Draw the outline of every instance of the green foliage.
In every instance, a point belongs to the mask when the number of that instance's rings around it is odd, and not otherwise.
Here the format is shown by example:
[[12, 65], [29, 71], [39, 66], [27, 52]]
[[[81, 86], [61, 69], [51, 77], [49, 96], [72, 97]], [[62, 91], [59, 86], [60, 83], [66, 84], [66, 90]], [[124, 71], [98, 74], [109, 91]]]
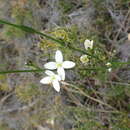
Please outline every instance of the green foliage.
[[110, 85], [108, 89], [108, 90], [105, 95], [109, 103], [110, 101], [112, 105], [115, 106], [116, 104], [116, 107], [121, 109], [126, 110], [124, 111], [130, 110], [130, 105], [127, 100], [129, 98], [130, 94], [129, 95], [130, 89], [129, 91], [129, 86], [124, 86], [123, 84], [121, 85], [111, 85], [113, 86]]
[[2, 91], [6, 92], [10, 91], [10, 89], [7, 83], [6, 82], [4, 83], [0, 83], [0, 91]]
[[130, 0], [119, 0], [117, 1], [116, 2], [117, 6], [116, 6], [119, 10], [119, 8], [122, 9], [120, 8], [125, 9], [127, 9], [125, 8], [129, 9]]
[[8, 92], [12, 89], [10, 88], [9, 87], [9, 86], [7, 82], [7, 76], [5, 75], [0, 75], [0, 91]]
[[[42, 49], [40, 50], [44, 50], [44, 52], [48, 50], [52, 50], [54, 51], [58, 49], [59, 47], [60, 49], [63, 53], [64, 55], [65, 53], [64, 58], [67, 59], [71, 59], [75, 61], [75, 60], [79, 61], [79, 59], [77, 59], [77, 57], [73, 55], [74, 51], [68, 48], [67, 45], [67, 44], [71, 45], [75, 47], [79, 47], [79, 41], [80, 43], [79, 38], [80, 36], [84, 34], [80, 34], [78, 38], [77, 36], [78, 32], [78, 30], [76, 26], [71, 26], [73, 27], [64, 28], [66, 27], [62, 27], [54, 28], [53, 30], [46, 32], [48, 33], [53, 37], [57, 37], [55, 38], [60, 39], [64, 41], [66, 45], [65, 46], [65, 47], [60, 46], [54, 42], [47, 39], [41, 37], [40, 39], [39, 46]], [[52, 53], [49, 55], [50, 57], [54, 56], [54, 53]], [[45, 54], [46, 56], [46, 53]]]
[[77, 123], [77, 128], [74, 129], [77, 130], [94, 130], [101, 129], [101, 126], [100, 128], [98, 122], [90, 120], [87, 120], [82, 122]]
[[[49, 33], [51, 36], [56, 38], [59, 39], [63, 40], [65, 42], [71, 43], [75, 41], [76, 41], [76, 37], [75, 33], [77, 33], [75, 31], [76, 27], [65, 28], [63, 27], [60, 27], [56, 28], [52, 29], [54, 30], [48, 31], [45, 33]], [[54, 41], [50, 41], [50, 40], [43, 37], [40, 38], [39, 47], [42, 49], [49, 49], [49, 48], [53, 49], [54, 47], [54, 49], [58, 47], [59, 47]]]
[[70, 112], [72, 116], [71, 117], [73, 121], [74, 119], [74, 124], [76, 124], [72, 127], [76, 130], [92, 130], [101, 129], [102, 127], [100, 123], [101, 122], [99, 122], [96, 120], [94, 120], [95, 115], [96, 117], [96, 112], [88, 111], [87, 112], [87, 108], [77, 107], [70, 107], [68, 108], [69, 114]]
[[[52, 36], [58, 38], [56, 39], [61, 39], [65, 41], [68, 41], [68, 35], [66, 31], [65, 32], [64, 28], [57, 28], [51, 31], [46, 32], [48, 33]], [[44, 38], [41, 37], [40, 39], [39, 46], [41, 49], [42, 50], [47, 49], [45, 50], [50, 49], [55, 49], [60, 45], [58, 45], [54, 42], [50, 40], [43, 37]]]
[[70, 10], [71, 12], [71, 10], [74, 6], [72, 2], [70, 1], [64, 0], [60, 0], [59, 3], [59, 4], [61, 8], [62, 11], [63, 9], [63, 13], [68, 13]]
[[93, 3], [95, 7], [96, 8], [101, 10], [99, 11], [104, 11], [100, 9], [102, 9], [104, 8], [102, 8], [105, 1], [106, 0], [93, 0]]
[[10, 130], [10, 129], [7, 124], [3, 123], [5, 122], [0, 122], [0, 130]]
[[125, 89], [126, 87], [118, 85], [118, 86], [115, 85], [111, 87], [107, 94], [110, 98], [111, 96], [112, 101], [115, 97], [117, 101], [117, 99], [122, 99], [123, 100], [125, 96]]
[[[112, 122], [111, 121], [112, 126], [112, 130], [129, 130], [130, 128], [130, 122], [129, 124], [130, 120], [129, 117], [126, 115], [121, 115], [119, 116], [114, 117], [113, 115], [114, 118]], [[114, 124], [114, 122], [115, 122], [115, 123]]]

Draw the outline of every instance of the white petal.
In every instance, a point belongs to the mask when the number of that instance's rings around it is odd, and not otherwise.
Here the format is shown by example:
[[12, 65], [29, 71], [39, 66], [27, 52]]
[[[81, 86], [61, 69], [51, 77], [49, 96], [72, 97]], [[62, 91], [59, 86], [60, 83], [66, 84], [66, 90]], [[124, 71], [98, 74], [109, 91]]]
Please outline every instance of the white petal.
[[61, 77], [59, 75], [55, 75], [56, 79], [59, 81], [61, 81]]
[[46, 70], [45, 72], [48, 76], [52, 76], [55, 75], [52, 71]]
[[55, 56], [56, 63], [57, 62], [62, 62], [63, 60], [63, 56], [61, 51], [59, 50], [57, 50]]
[[108, 66], [108, 67], [112, 65], [109, 61], [107, 64], [106, 62], [106, 66]]
[[108, 72], [111, 72], [112, 70], [112, 68], [110, 68], [109, 67]]
[[80, 61], [84, 64], [88, 62], [89, 62], [89, 60], [88, 55], [83, 55], [80, 57]]
[[84, 46], [87, 51], [88, 48], [88, 44], [91, 42], [89, 40], [85, 40], [84, 45]]
[[64, 68], [60, 67], [57, 69], [58, 74], [61, 78], [61, 80], [65, 80], [65, 73]]
[[66, 69], [73, 68], [75, 65], [75, 63], [71, 61], [64, 61], [63, 63], [63, 67]]
[[52, 83], [55, 90], [58, 92], [60, 91], [60, 85], [58, 81], [59, 80], [54, 80]]
[[45, 84], [50, 84], [51, 82], [51, 78], [48, 76], [40, 80], [40, 83]]
[[45, 64], [44, 63], [44, 67], [47, 69], [53, 70], [57, 68], [56, 66], [56, 62], [49, 62]]
[[91, 47], [90, 47], [92, 50], [93, 46], [93, 39], [91, 42]]
[[88, 48], [92, 49], [93, 47], [93, 40], [91, 41], [87, 39], [86, 39], [84, 43], [85, 49], [88, 50]]

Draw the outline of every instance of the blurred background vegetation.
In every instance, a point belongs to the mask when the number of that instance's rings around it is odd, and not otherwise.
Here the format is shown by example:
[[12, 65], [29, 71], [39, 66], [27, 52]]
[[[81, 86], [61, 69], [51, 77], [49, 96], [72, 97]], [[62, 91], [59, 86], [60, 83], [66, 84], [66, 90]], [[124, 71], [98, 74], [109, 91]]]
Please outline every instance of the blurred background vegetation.
[[[63, 53], [65, 59], [74, 61], [76, 65], [75, 69], [66, 71], [66, 83], [62, 84], [60, 93], [55, 92], [52, 86], [44, 85], [40, 84], [39, 80], [45, 76], [44, 72], [28, 73], [15, 73], [3, 75], [0, 75], [0, 130], [130, 130], [130, 52], [130, 42], [128, 39], [128, 35], [130, 32], [130, 0], [0, 0], [0, 19], [4, 19], [13, 23], [23, 25], [29, 26], [56, 38], [61, 39], [75, 47], [85, 50], [83, 42], [87, 39], [94, 40], [94, 49], [89, 51], [90, 54], [96, 56], [97, 58], [90, 57], [89, 55], [87, 64], [83, 64], [80, 60], [81, 53], [59, 45], [41, 36], [34, 34], [30, 34], [13, 27], [5, 25], [0, 25], [0, 71], [11, 70], [35, 69], [37, 67], [43, 68], [44, 63], [54, 59], [55, 50], [60, 49]], [[111, 66], [106, 66], [109, 61]], [[112, 69], [109, 73], [108, 69], [109, 67]]]

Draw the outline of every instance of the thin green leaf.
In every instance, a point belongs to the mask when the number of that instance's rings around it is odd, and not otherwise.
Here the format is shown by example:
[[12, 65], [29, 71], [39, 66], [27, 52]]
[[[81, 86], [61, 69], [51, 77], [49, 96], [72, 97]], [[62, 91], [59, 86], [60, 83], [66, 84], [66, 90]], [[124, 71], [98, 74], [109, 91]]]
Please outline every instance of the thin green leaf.
[[11, 73], [15, 73], [28, 72], [44, 72], [44, 70], [42, 69], [37, 69], [33, 70], [10, 70], [4, 71], [0, 71], [0, 74], [6, 74]]
[[42, 33], [30, 27], [22, 25], [13, 24], [4, 20], [1, 20], [0, 18], [0, 24], [4, 24], [9, 25], [22, 30], [29, 33], [35, 33], [45, 37], [48, 39], [49, 39], [65, 47], [69, 47], [67, 48], [80, 52], [84, 54], [86, 54], [92, 57], [97, 59], [101, 62], [103, 61], [101, 60], [96, 56], [94, 56], [90, 54], [85, 51], [78, 48], [76, 48], [72, 46], [68, 43], [65, 43], [65, 41], [58, 39], [56, 39], [44, 33]]
[[1, 20], [0, 18], [0, 24], [4, 24], [9, 25], [22, 30], [29, 33], [35, 33], [43, 36], [46, 37], [46, 38], [54, 41], [61, 45], [66, 44], [64, 42], [58, 39], [56, 39], [50, 36], [40, 32], [30, 27], [23, 25], [21, 25], [13, 24], [4, 20]]

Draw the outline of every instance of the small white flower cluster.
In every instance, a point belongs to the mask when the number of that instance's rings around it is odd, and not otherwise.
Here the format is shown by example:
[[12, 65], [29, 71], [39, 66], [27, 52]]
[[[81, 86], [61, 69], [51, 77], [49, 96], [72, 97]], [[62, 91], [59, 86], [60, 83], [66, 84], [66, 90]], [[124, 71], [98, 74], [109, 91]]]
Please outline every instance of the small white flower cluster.
[[[84, 46], [86, 50], [93, 49], [93, 40], [89, 40], [87, 38], [84, 43]], [[88, 63], [89, 61], [88, 55], [83, 55], [80, 57], [80, 61], [84, 64]], [[110, 72], [112, 71], [112, 65], [109, 61], [108, 63], [106, 63], [107, 68], [108, 66], [107, 71]], [[117, 50], [114, 50], [114, 54], [115, 52]]]
[[[63, 61], [63, 56], [61, 51], [59, 50], [57, 50], [55, 56], [55, 62], [49, 62], [44, 65], [45, 68], [47, 69], [49, 69], [45, 71], [45, 72], [48, 76], [40, 80], [40, 83], [45, 84], [52, 84], [55, 90], [58, 92], [60, 91], [60, 83], [58, 83], [62, 80], [65, 80], [65, 70], [63, 69], [69, 69], [74, 67], [75, 65], [75, 63], [71, 61]], [[49, 70], [52, 70], [56, 70], [57, 68], [57, 74], [56, 74]]]
[[109, 62], [105, 64], [107, 65], [106, 66], [110, 68], [106, 69], [109, 71], [107, 72], [111, 72], [112, 70], [111, 66], [113, 65]]
[[[93, 40], [89, 41], [91, 40], [86, 39], [84, 43], [84, 46], [86, 50], [91, 49], [93, 49]], [[88, 62], [89, 61], [88, 56], [89, 55], [83, 55], [80, 57], [80, 61], [84, 64]]]

